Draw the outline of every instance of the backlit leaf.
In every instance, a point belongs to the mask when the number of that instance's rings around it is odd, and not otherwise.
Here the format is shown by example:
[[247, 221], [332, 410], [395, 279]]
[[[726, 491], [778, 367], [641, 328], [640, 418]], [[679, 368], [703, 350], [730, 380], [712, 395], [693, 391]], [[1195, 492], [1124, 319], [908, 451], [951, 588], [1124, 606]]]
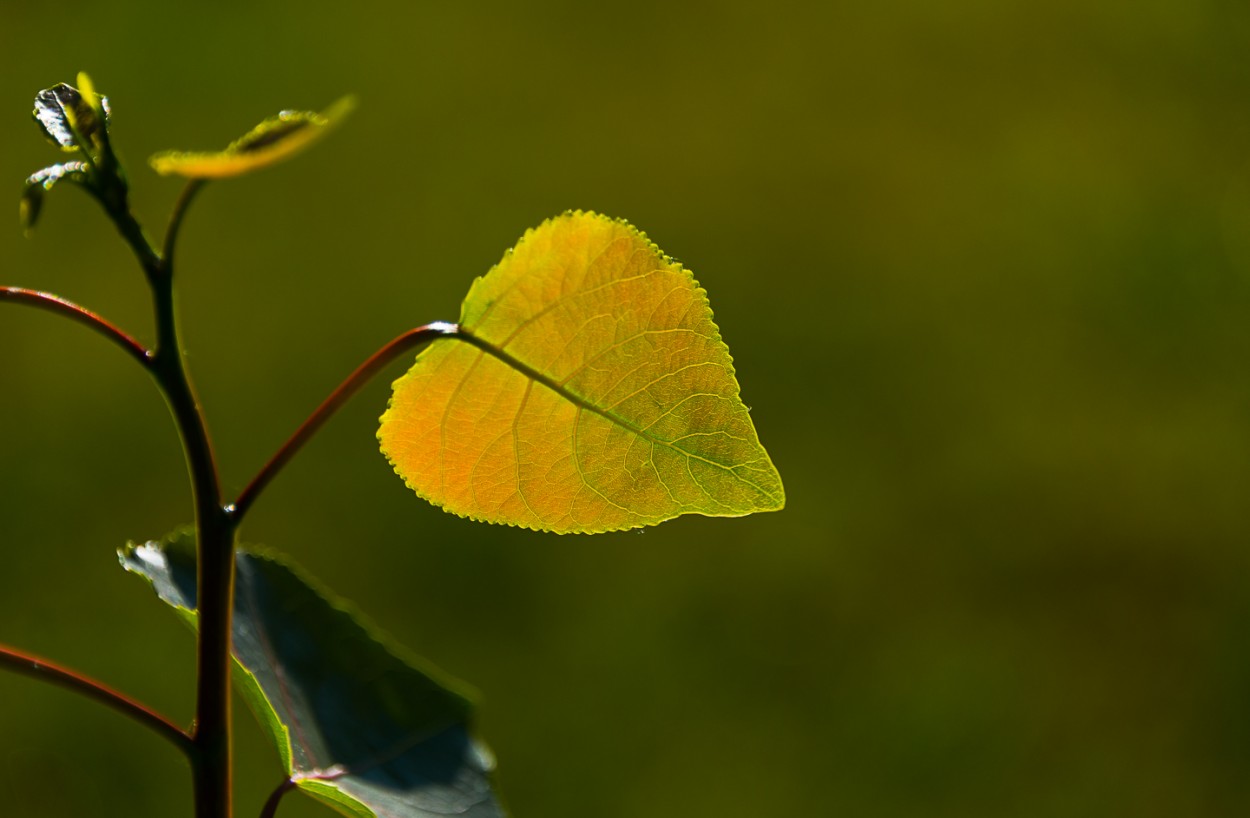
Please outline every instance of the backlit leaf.
[[[407, 659], [371, 626], [287, 563], [272, 556], [240, 550], [237, 563], [233, 639], [236, 683], [280, 754], [286, 772], [300, 789], [351, 817], [428, 818], [458, 815], [470, 818], [498, 818], [504, 814], [491, 791], [489, 772], [494, 765], [486, 749], [468, 733], [471, 704], [413, 659]], [[165, 541], [128, 546], [120, 555], [123, 567], [150, 580], [158, 596], [194, 627], [196, 600], [196, 572], [193, 538], [188, 532]]]
[[462, 306], [460, 329], [475, 337], [487, 351], [455, 338], [436, 340], [420, 354], [411, 370], [397, 382], [379, 431], [380, 446], [398, 473], [417, 494], [452, 512], [480, 520], [558, 532], [603, 532], [654, 524], [685, 513], [732, 517], [782, 508], [785, 496], [778, 473], [760, 444], [704, 292], [690, 274], [629, 224], [592, 213], [572, 212], [533, 228], [487, 275], [475, 281]]
[[87, 150], [93, 154], [106, 144], [109, 121], [108, 99], [96, 93], [86, 73], [79, 73], [78, 78], [81, 89], [62, 83], [39, 92], [36, 97], [32, 114], [48, 139], [67, 151]]
[[354, 105], [353, 97], [343, 97], [322, 113], [302, 111], [284, 111], [265, 120], [220, 152], [205, 152], [168, 151], [151, 156], [149, 163], [161, 175], [176, 175], [192, 178], [221, 178], [239, 175], [279, 162], [303, 150], [326, 134], [348, 114]]

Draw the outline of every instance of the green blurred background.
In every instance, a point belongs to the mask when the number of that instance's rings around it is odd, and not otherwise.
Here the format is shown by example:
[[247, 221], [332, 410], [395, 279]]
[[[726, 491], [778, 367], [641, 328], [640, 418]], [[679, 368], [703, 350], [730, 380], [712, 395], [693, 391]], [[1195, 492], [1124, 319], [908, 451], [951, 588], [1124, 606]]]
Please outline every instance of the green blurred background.
[[[187, 221], [180, 252], [185, 339], [229, 492], [237, 491], [316, 403], [373, 349], [411, 325], [456, 317], [461, 295], [530, 226], [574, 206], [629, 218], [706, 286], [760, 434], [787, 483], [787, 510], [738, 520], [681, 519], [642, 533], [563, 538], [465, 522], [419, 502], [392, 473], [372, 437], [399, 364], [348, 405], [272, 486], [247, 522], [245, 537], [286, 551], [409, 646], [481, 691], [480, 732], [498, 754], [500, 787], [515, 816], [1226, 816], [1250, 810], [1250, 279], [1250, 6], [1216, 0], [1112, 2], [668, 3], [94, 3], [3, 0], [0, 11], [0, 174], [11, 194], [12, 222], [0, 234], [0, 282], [57, 291], [151, 339], [143, 280], [99, 209], [76, 189], [54, 190], [33, 240], [21, 237], [15, 208], [23, 177], [58, 158], [28, 117], [34, 92], [88, 69], [113, 104], [115, 141], [129, 164], [137, 210], [156, 235], [180, 186], [148, 171], [144, 158], [161, 148], [219, 148], [280, 107], [319, 108], [352, 91], [361, 105], [345, 126], [298, 161], [207, 189]], [[0, 639], [78, 667], [186, 721], [192, 712], [193, 640], [140, 583], [118, 570], [113, 550], [130, 538], [157, 538], [191, 517], [184, 468], [167, 412], [146, 376], [97, 336], [45, 314], [6, 306], [0, 316]], [[5, 815], [190, 816], [189, 778], [178, 756], [140, 728], [60, 690], [0, 674], [0, 811]], [[239, 712], [239, 815], [255, 815], [280, 771], [246, 712]], [[330, 811], [292, 797], [280, 814], [324, 818]]]

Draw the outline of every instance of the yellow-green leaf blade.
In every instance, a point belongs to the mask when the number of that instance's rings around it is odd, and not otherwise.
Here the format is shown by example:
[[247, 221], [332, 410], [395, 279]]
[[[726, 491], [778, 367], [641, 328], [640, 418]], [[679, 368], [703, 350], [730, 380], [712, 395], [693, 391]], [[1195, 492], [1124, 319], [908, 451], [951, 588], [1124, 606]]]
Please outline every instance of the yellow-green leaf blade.
[[705, 295], [688, 271], [669, 259], [632, 226], [594, 213], [568, 213], [530, 231], [494, 269], [474, 283], [463, 305], [460, 326], [499, 356], [454, 339], [436, 341], [398, 382], [379, 432], [382, 448], [398, 472], [418, 494], [454, 513], [482, 520], [559, 532], [602, 532], [652, 524], [688, 513], [730, 517], [781, 508], [785, 497], [780, 478], [760, 443], [739, 391], [728, 349], [720, 338]]
[[324, 136], [355, 107], [353, 97], [343, 97], [324, 112], [284, 111], [263, 121], [246, 134], [233, 142], [225, 150], [213, 152], [166, 151], [152, 156], [148, 162], [159, 174], [208, 179], [236, 176], [277, 163], [297, 154]]

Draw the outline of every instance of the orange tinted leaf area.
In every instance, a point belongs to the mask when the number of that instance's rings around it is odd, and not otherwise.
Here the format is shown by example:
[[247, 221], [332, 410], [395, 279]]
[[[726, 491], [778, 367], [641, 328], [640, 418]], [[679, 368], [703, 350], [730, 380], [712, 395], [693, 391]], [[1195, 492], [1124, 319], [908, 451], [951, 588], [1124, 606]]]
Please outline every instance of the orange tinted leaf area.
[[596, 533], [651, 525], [685, 513], [734, 517], [784, 506], [782, 481], [758, 439], [704, 292], [690, 274], [628, 223], [592, 213], [570, 212], [530, 230], [490, 273], [476, 280], [462, 306], [460, 325], [489, 351], [453, 337], [438, 340], [421, 352], [411, 370], [397, 382], [378, 434], [382, 449], [401, 477], [419, 495], [459, 516], [546, 531]]

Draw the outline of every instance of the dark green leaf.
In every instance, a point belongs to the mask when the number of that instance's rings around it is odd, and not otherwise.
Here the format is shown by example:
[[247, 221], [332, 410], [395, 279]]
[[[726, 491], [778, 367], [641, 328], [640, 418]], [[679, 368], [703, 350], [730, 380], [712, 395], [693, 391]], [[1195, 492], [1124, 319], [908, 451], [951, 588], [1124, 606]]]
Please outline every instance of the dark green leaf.
[[[375, 629], [287, 563], [271, 555], [239, 551], [233, 631], [237, 684], [275, 743], [289, 775], [300, 788], [348, 815], [424, 818], [453, 814], [473, 818], [496, 818], [504, 814], [492, 792], [488, 775], [493, 765], [487, 750], [468, 733], [469, 701], [385, 640]], [[192, 535], [179, 534], [166, 541], [128, 546], [120, 555], [123, 567], [150, 580], [159, 597], [194, 624], [196, 588]]]
[[86, 166], [81, 162], [74, 161], [55, 165], [45, 168], [27, 178], [23, 194], [20, 201], [19, 212], [21, 223], [25, 231], [33, 229], [41, 210], [44, 193], [52, 189], [55, 184], [66, 178], [79, 183], [86, 182]]
[[[106, 143], [106, 134], [109, 121], [109, 110], [107, 98], [97, 95], [87, 86], [85, 94], [64, 82], [39, 92], [35, 98], [33, 116], [49, 139], [67, 152], [82, 149], [98, 149]], [[89, 79], [84, 83], [85, 75], [80, 75], [80, 85], [89, 85]]]

